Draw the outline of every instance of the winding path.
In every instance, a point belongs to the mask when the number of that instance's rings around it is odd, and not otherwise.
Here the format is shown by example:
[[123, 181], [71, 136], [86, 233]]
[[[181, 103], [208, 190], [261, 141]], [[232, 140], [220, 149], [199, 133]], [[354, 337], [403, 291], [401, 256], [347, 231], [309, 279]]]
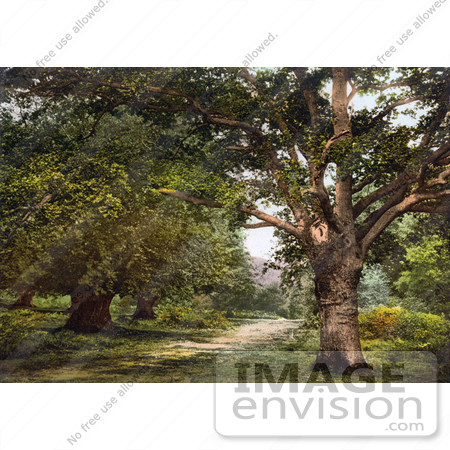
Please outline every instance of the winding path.
[[224, 350], [228, 351], [247, 350], [260, 350], [267, 346], [288, 341], [295, 338], [298, 333], [298, 329], [303, 320], [301, 319], [294, 320], [280, 319], [249, 319], [244, 321], [238, 329], [227, 332], [221, 336], [214, 338], [210, 343], [198, 343], [190, 341], [179, 342], [171, 346], [175, 348], [185, 348], [202, 351], [211, 351]]

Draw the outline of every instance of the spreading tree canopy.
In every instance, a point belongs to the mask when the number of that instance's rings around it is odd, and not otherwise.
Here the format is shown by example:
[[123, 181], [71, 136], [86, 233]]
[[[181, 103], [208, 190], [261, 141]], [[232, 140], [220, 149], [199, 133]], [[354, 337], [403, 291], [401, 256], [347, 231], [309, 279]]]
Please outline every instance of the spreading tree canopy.
[[104, 328], [111, 320], [109, 305], [115, 294], [137, 298], [138, 306], [135, 317], [141, 319], [153, 318], [153, 305], [156, 299], [176, 299], [180, 302], [188, 302], [198, 291], [209, 290], [241, 262], [241, 238], [221, 211], [200, 210], [192, 205], [163, 197], [140, 180], [142, 172], [148, 175], [152, 172], [147, 139], [157, 139], [161, 128], [146, 123], [124, 106], [102, 122], [93, 136], [86, 140], [77, 138], [87, 116], [84, 104], [69, 104], [63, 101], [35, 108], [28, 102], [19, 109], [21, 116], [11, 114], [11, 107], [2, 110], [2, 149], [3, 157], [1, 191], [2, 219], [2, 246], [0, 250], [1, 288], [20, 292], [19, 300], [32, 297], [35, 292], [42, 296], [71, 294], [72, 299], [71, 316], [67, 324], [68, 328], [92, 331]]
[[[187, 132], [171, 145], [157, 141], [151, 146], [158, 171], [143, 178], [153, 188], [162, 194], [199, 205], [238, 211], [237, 221], [248, 215], [260, 220], [246, 227], [274, 227], [290, 235], [298, 248], [299, 258], [307, 258], [315, 273], [316, 295], [321, 321], [321, 358], [333, 360], [332, 352], [345, 352], [336, 361], [365, 366], [358, 331], [357, 287], [365, 258], [374, 242], [395, 219], [409, 212], [444, 213], [449, 211], [450, 139], [449, 103], [450, 89], [450, 72], [448, 68], [308, 68], [289, 67], [273, 69], [223, 68], [182, 68], [116, 69], [112, 68], [42, 69], [31, 74], [15, 68], [4, 72], [4, 85], [20, 90], [23, 97], [57, 102], [70, 98], [84, 98], [90, 106], [90, 122], [81, 139], [92, 136], [103, 119], [124, 104], [140, 112], [144, 120], [172, 131], [172, 136], [187, 128]], [[373, 102], [364, 108], [353, 108], [352, 103], [357, 95], [367, 95]], [[270, 205], [278, 207], [279, 213], [266, 209]]]

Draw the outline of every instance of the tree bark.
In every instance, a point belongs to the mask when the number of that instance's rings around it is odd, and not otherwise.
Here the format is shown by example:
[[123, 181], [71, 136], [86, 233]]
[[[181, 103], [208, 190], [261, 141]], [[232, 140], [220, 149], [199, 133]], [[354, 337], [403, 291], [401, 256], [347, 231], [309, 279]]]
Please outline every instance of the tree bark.
[[[341, 375], [347, 368], [347, 372], [361, 368], [368, 368], [361, 348], [359, 332], [357, 287], [361, 276], [362, 266], [362, 261], [357, 258], [355, 253], [346, 249], [336, 249], [327, 251], [320, 261], [316, 260], [313, 266], [315, 273], [315, 293], [321, 323], [320, 334], [320, 348], [315, 365], [326, 365], [329, 371]], [[353, 254], [353, 258], [349, 258], [349, 253]]]
[[137, 302], [137, 307], [135, 312], [132, 317], [132, 319], [137, 320], [153, 320], [156, 316], [153, 310], [154, 305], [159, 296], [153, 296], [147, 300], [143, 297], [138, 297]]
[[88, 291], [86, 292], [78, 292], [77, 296], [78, 302], [77, 301], [78, 306], [73, 311], [65, 325], [64, 328], [79, 332], [97, 332], [115, 329], [110, 314], [110, 305], [114, 295], [108, 294], [96, 294], [93, 292]]
[[34, 307], [33, 300], [35, 293], [35, 291], [26, 289], [21, 291], [20, 290], [19, 296], [16, 302], [13, 306], [12, 309], [27, 309], [32, 308]]

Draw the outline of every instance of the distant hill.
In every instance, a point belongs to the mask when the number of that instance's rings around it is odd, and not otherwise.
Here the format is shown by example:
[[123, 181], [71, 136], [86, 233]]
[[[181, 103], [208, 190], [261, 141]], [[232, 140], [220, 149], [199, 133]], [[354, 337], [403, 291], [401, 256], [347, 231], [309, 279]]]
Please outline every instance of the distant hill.
[[281, 270], [269, 269], [266, 274], [263, 275], [262, 272], [265, 264], [268, 260], [258, 257], [251, 257], [251, 261], [255, 269], [254, 274], [254, 278], [256, 282], [260, 283], [265, 286], [276, 283], [276, 284], [280, 285], [281, 279]]

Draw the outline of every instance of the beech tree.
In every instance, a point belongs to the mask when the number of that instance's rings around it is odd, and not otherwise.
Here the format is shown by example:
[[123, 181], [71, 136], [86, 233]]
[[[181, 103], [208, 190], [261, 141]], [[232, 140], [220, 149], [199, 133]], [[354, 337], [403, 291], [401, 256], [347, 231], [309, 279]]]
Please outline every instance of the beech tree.
[[34, 293], [44, 296], [71, 295], [70, 317], [65, 327], [77, 331], [97, 331], [112, 327], [110, 305], [114, 294], [134, 296], [137, 300], [136, 319], [152, 319], [155, 299], [174, 296], [187, 300], [198, 290], [223, 278], [235, 260], [236, 234], [220, 211], [201, 211], [189, 204], [181, 204], [172, 198], [165, 198], [135, 178], [143, 171], [148, 174], [147, 147], [145, 139], [156, 137], [155, 127], [146, 127], [140, 119], [125, 109], [114, 111], [117, 115], [104, 121], [92, 138], [84, 142], [76, 137], [86, 109], [78, 110], [67, 124], [58, 123], [51, 131], [55, 105], [57, 116], [62, 113], [58, 104], [34, 111], [31, 119], [22, 124], [16, 118], [8, 117], [9, 110], [3, 111], [2, 138], [3, 159], [1, 188], [2, 210], [2, 243], [0, 265], [1, 271], [0, 288], [15, 290], [20, 295], [16, 307], [31, 307]]
[[[123, 111], [116, 110], [120, 119], [109, 116], [106, 128], [88, 143], [79, 136], [85, 117], [89, 117], [89, 105], [75, 99], [69, 102], [62, 100], [52, 104], [20, 98], [11, 93], [4, 100], [1, 110], [1, 142], [2, 158], [0, 184], [1, 233], [0, 264], [1, 271], [0, 288], [16, 291], [19, 297], [15, 307], [31, 307], [33, 296], [38, 288], [43, 295], [51, 292], [57, 295], [71, 294], [73, 298], [81, 298], [76, 285], [87, 270], [77, 267], [77, 254], [73, 254], [74, 243], [87, 226], [93, 226], [101, 219], [117, 217], [118, 210], [122, 210], [122, 199], [136, 187], [127, 172], [134, 163], [145, 167], [145, 154], [148, 150], [141, 143], [142, 138], [153, 136], [156, 131], [136, 123], [136, 118]], [[47, 274], [55, 260], [60, 262], [59, 273], [52, 288], [46, 283]], [[145, 195], [141, 192], [141, 201], [145, 202]], [[72, 255], [74, 259], [69, 261], [67, 255]]]
[[[190, 124], [190, 130], [176, 145], [166, 149], [166, 163], [158, 156], [164, 176], [147, 180], [162, 194], [211, 208], [225, 208], [238, 211], [241, 216], [252, 216], [260, 221], [255, 224], [243, 224], [249, 228], [275, 227], [291, 235], [302, 254], [307, 258], [315, 274], [315, 292], [321, 320], [321, 341], [318, 362], [335, 360], [332, 352], [341, 352], [337, 362], [366, 368], [359, 339], [357, 289], [365, 258], [371, 246], [396, 218], [408, 212], [443, 213], [449, 210], [450, 189], [448, 183], [450, 172], [449, 107], [450, 81], [449, 68], [300, 68], [292, 67], [275, 69], [220, 68], [140, 69], [44, 69], [30, 78], [23, 77], [23, 73], [10, 71], [5, 83], [11, 87], [18, 78], [24, 95], [52, 99], [72, 95], [91, 99], [99, 108], [88, 133], [93, 133], [104, 116], [123, 104], [139, 109], [145, 117], [165, 122], [166, 127], [177, 117]], [[358, 109], [352, 108], [352, 100], [359, 94], [375, 98], [375, 106]], [[191, 158], [192, 172], [177, 170], [177, 158]], [[284, 209], [280, 214], [269, 213], [263, 208], [271, 204]], [[199, 136], [209, 136], [209, 142], [196, 140]], [[210, 176], [200, 176], [206, 167]]]

